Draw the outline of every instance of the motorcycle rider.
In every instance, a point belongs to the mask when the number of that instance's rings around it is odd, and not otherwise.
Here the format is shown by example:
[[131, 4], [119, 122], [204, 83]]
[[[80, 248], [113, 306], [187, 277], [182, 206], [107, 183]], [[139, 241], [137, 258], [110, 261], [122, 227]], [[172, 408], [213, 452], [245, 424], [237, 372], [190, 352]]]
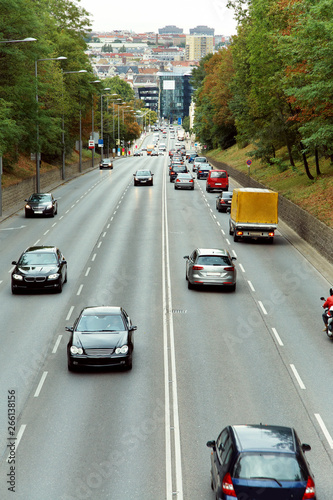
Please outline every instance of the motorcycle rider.
[[325, 331], [327, 330], [328, 320], [330, 316], [331, 318], [330, 309], [332, 306], [333, 308], [333, 288], [330, 288], [330, 295], [326, 300], [323, 305], [324, 310], [325, 309], [327, 308], [327, 312], [325, 311], [322, 316], [325, 326], [326, 327], [322, 330]]

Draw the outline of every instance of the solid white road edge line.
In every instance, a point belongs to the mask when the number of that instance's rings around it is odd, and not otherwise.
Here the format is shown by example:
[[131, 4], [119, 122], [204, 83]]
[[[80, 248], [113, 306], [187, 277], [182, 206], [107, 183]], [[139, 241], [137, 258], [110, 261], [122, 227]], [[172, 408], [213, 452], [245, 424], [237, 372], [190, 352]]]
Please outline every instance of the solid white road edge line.
[[[167, 270], [165, 284], [165, 295], [167, 311], [167, 315], [163, 314], [163, 322], [168, 318], [170, 344], [171, 378], [173, 417], [174, 448], [175, 452], [175, 469], [176, 489], [172, 488], [173, 491], [168, 491], [167, 500], [177, 497], [177, 500], [183, 500], [182, 470], [179, 420], [178, 403], [177, 384], [176, 363], [175, 356], [174, 333], [172, 310], [171, 280], [170, 273], [169, 248], [168, 231], [168, 225], [166, 193], [165, 168], [163, 180], [164, 185], [163, 194], [164, 201], [163, 206], [164, 209], [163, 214], [162, 227], [164, 227], [165, 248], [163, 245], [163, 260]], [[169, 376], [167, 382], [165, 379], [165, 384], [168, 383], [168, 392], [169, 390]], [[164, 348], [167, 352], [169, 347], [165, 344]], [[167, 464], [167, 468], [169, 472], [169, 467]], [[165, 257], [164, 254], [164, 247], [165, 249]]]

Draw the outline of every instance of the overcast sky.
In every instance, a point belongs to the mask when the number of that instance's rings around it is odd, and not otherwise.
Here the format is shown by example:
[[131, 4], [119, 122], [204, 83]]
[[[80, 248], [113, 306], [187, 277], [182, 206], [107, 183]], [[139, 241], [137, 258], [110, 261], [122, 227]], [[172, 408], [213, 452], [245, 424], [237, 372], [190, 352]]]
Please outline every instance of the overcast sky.
[[227, 0], [122, 0], [80, 0], [79, 5], [91, 13], [92, 29], [99, 31], [111, 31], [116, 29], [133, 31], [137, 33], [148, 32], [158, 33], [158, 29], [168, 25], [175, 25], [183, 30], [186, 35], [190, 29], [202, 24], [215, 29], [215, 35], [232, 35], [236, 33], [236, 23], [233, 18], [233, 11], [226, 8]]

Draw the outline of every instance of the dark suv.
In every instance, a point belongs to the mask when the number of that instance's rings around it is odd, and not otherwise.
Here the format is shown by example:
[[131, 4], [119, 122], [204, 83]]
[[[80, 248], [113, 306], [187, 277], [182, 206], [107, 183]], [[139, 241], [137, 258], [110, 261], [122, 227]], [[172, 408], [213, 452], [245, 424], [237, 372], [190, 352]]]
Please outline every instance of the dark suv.
[[304, 453], [312, 448], [308, 445], [302, 444], [293, 428], [271, 425], [240, 425], [228, 426], [221, 432], [216, 441], [207, 441], [207, 446], [212, 448], [211, 459], [211, 486], [218, 499], [225, 500], [245, 499], [250, 500], [293, 500], [316, 499], [314, 480]]
[[169, 172], [170, 178], [170, 182], [173, 182], [176, 178], [179, 173], [187, 173], [188, 171], [186, 166], [184, 165], [171, 165], [170, 168]]

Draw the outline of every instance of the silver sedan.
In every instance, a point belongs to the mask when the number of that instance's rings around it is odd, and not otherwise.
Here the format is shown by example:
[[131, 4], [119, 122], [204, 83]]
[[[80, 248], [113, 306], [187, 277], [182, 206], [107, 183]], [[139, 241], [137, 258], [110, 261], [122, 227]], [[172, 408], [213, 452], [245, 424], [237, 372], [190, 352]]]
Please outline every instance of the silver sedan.
[[175, 180], [174, 187], [176, 189], [189, 189], [193, 190], [194, 188], [194, 183], [192, 175], [189, 173], [178, 173], [178, 174]]
[[216, 285], [225, 287], [233, 291], [236, 289], [236, 270], [233, 262], [236, 258], [231, 256], [228, 250], [212, 248], [196, 248], [190, 256], [183, 256], [186, 261], [186, 279], [188, 282], [188, 288], [192, 290], [195, 286], [204, 285]]

